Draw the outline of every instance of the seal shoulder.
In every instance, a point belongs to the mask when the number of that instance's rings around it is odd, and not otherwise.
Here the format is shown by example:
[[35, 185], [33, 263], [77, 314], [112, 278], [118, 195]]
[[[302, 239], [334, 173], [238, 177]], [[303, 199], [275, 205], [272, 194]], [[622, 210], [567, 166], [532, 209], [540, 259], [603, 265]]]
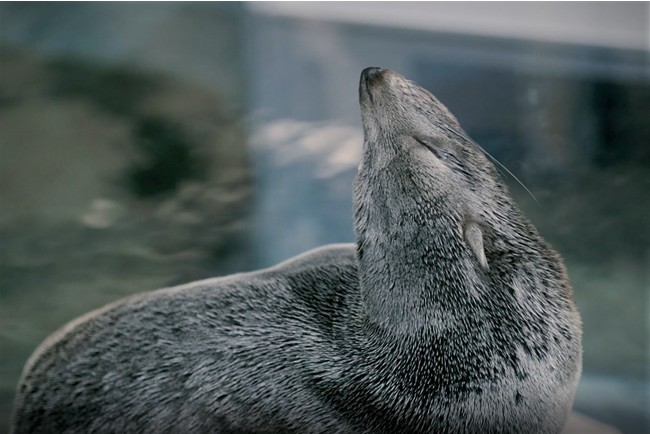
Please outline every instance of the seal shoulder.
[[[301, 279], [307, 284], [311, 283], [316, 278], [325, 278], [331, 268], [345, 268], [356, 267], [354, 252], [354, 244], [348, 243], [342, 243], [323, 246], [308, 251], [265, 269], [206, 279], [178, 286], [140, 293], [125, 297], [89, 312], [72, 320], [48, 337], [32, 354], [25, 366], [23, 376], [34, 367], [36, 361], [46, 353], [51, 348], [71, 334], [79, 333], [86, 334], [84, 327], [95, 320], [105, 316], [110, 316], [118, 312], [123, 313], [133, 307], [156, 303], [158, 299], [190, 298], [210, 292], [213, 297], [219, 297], [220, 289], [224, 296], [229, 296], [237, 288], [243, 286], [248, 290], [257, 285], [262, 286], [275, 283], [286, 278]], [[323, 274], [316, 277], [313, 274]]]
[[[48, 379], [55, 375], [60, 387], [91, 399], [95, 389], [103, 384], [107, 389], [99, 403], [95, 396], [96, 412], [108, 411], [109, 402], [143, 396], [145, 384], [155, 384], [168, 392], [185, 388], [187, 392], [203, 396], [202, 386], [187, 379], [197, 375], [195, 366], [210, 363], [215, 371], [229, 372], [231, 377], [241, 377], [237, 384], [245, 384], [251, 376], [264, 376], [250, 359], [239, 355], [254, 351], [259, 357], [267, 356], [277, 373], [292, 365], [299, 367], [301, 354], [286, 355], [282, 350], [283, 345], [299, 345], [298, 341], [308, 334], [310, 342], [326, 342], [333, 312], [354, 288], [356, 280], [356, 262], [352, 243], [319, 247], [264, 270], [204, 280], [185, 285], [134, 295], [117, 301], [73, 320], [52, 335], [33, 353], [24, 370], [16, 402], [14, 419], [29, 424], [30, 417], [21, 413], [37, 402], [60, 406], [66, 403], [66, 397], [57, 396], [57, 390], [47, 389]], [[225, 383], [210, 385], [226, 391], [229, 386]], [[149, 403], [155, 402], [160, 396], [149, 396]], [[122, 403], [126, 407], [138, 405], [131, 401]], [[65, 419], [60, 427], [74, 423]], [[78, 425], [86, 430], [93, 427]]]
[[355, 263], [356, 259], [355, 254], [355, 245], [352, 243], [341, 243], [337, 244], [330, 244], [307, 251], [303, 253], [264, 270], [254, 273], [293, 273], [317, 268], [322, 266], [341, 265], [349, 265]]

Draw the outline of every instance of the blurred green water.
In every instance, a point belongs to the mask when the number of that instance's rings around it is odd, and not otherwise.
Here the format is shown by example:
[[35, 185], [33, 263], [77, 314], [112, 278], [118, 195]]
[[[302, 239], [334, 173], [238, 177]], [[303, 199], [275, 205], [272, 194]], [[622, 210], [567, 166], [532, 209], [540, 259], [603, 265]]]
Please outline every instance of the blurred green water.
[[224, 110], [218, 97], [202, 89], [180, 84], [152, 73], [107, 67], [69, 59], [62, 61], [46, 61], [6, 49], [0, 51], [0, 204], [0, 428], [5, 430], [18, 377], [27, 357], [45, 337], [75, 317], [126, 295], [249, 268], [251, 263], [248, 235], [252, 179], [240, 120]]

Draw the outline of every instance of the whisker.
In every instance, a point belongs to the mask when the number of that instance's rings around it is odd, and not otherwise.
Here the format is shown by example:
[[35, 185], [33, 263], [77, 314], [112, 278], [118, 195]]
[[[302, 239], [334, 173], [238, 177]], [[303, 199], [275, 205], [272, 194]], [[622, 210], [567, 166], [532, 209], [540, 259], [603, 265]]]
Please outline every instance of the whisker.
[[472, 144], [482, 151], [487, 157], [497, 164], [496, 169], [500, 174], [499, 166], [505, 170], [517, 183], [523, 187], [526, 192], [530, 195], [539, 207], [540, 203], [539, 202], [530, 190], [526, 186], [523, 182], [518, 179], [509, 169], [494, 157], [481, 146], [465, 134], [457, 130], [446, 124], [442, 124], [438, 126], [440, 126], [445, 130], [468, 142]]

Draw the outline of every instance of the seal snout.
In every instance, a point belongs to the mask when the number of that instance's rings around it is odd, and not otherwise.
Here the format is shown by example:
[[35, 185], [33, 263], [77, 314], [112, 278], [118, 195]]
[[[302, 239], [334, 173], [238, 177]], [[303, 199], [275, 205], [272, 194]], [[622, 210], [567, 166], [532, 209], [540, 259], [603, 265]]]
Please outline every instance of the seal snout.
[[376, 67], [366, 67], [361, 73], [359, 89], [361, 93], [367, 93], [370, 100], [372, 103], [374, 95], [372, 95], [371, 90], [375, 93], [381, 92], [392, 91], [401, 85], [403, 78], [398, 74], [388, 69]]
[[384, 72], [387, 70], [377, 67], [367, 67], [362, 71], [361, 76], [361, 80], [364, 81], [372, 81], [380, 76]]
[[367, 67], [361, 72], [360, 83], [360, 88], [370, 89], [376, 82], [380, 81], [385, 74], [390, 71], [385, 69], [377, 67]]
[[361, 73], [359, 88], [360, 97], [363, 99], [364, 94], [373, 104], [374, 100], [371, 89], [381, 78], [387, 70], [377, 67], [366, 67]]

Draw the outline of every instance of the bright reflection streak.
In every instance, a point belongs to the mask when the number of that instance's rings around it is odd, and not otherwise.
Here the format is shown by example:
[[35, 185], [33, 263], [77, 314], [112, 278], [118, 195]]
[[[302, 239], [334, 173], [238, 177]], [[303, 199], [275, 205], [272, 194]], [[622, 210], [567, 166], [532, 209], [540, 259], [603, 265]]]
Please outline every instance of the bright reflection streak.
[[314, 175], [317, 178], [331, 178], [357, 165], [361, 155], [363, 136], [361, 130], [338, 124], [315, 122], [305, 122], [292, 119], [283, 119], [261, 126], [252, 137], [251, 145], [257, 149], [271, 152], [274, 166], [285, 166], [309, 159], [316, 164]]

